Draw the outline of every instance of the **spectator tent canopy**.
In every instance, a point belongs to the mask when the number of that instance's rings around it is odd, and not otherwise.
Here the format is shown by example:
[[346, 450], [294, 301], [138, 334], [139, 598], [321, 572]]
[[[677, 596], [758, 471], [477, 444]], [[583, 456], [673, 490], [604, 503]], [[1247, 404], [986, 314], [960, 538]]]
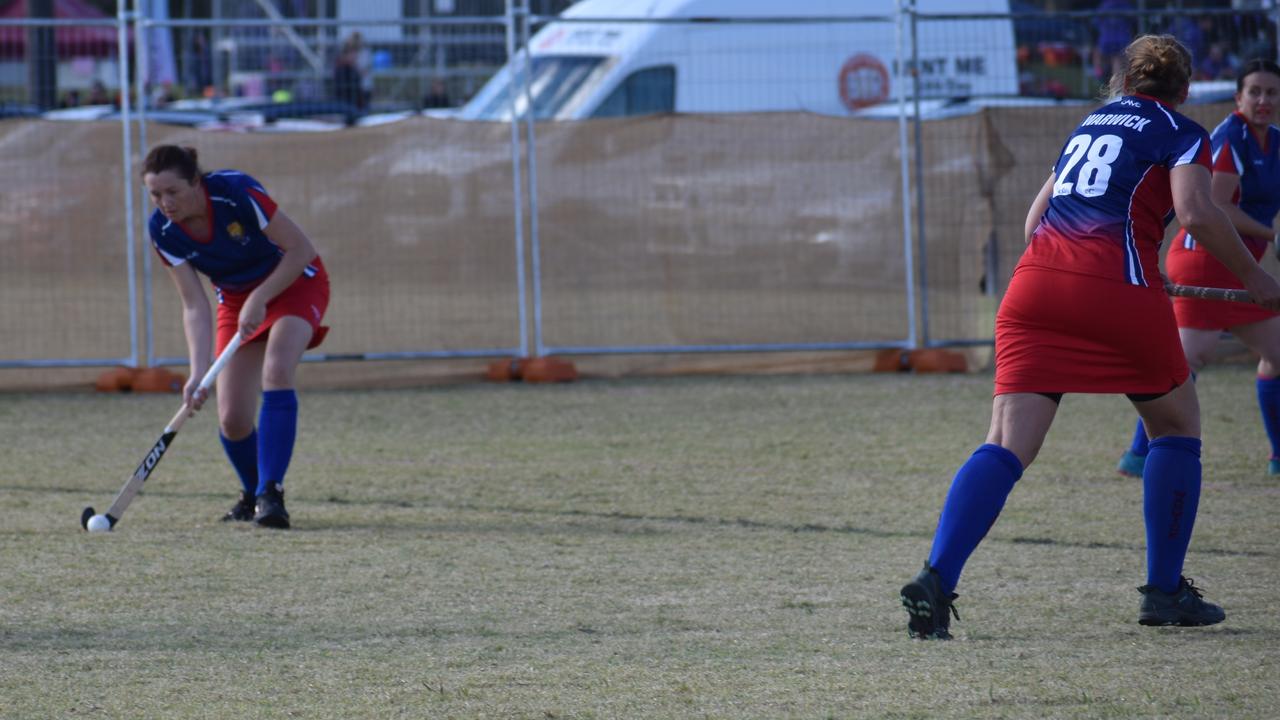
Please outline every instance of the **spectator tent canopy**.
[[[97, 57], [116, 56], [118, 40], [115, 26], [86, 26], [60, 26], [55, 29], [55, 45], [58, 57], [88, 56]], [[54, 18], [58, 20], [95, 20], [110, 19], [107, 15], [84, 0], [53, 0]], [[9, 25], [0, 27], [0, 56], [19, 57], [26, 55], [27, 27]], [[9, 0], [0, 7], [0, 19], [24, 19], [28, 17], [27, 0]]]

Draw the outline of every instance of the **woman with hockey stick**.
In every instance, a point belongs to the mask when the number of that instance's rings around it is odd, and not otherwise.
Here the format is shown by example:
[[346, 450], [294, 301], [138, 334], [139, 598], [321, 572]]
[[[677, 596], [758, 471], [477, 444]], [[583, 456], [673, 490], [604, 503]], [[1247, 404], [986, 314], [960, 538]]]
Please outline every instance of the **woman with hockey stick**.
[[[1259, 58], [1244, 65], [1237, 78], [1236, 109], [1210, 134], [1214, 153], [1211, 186], [1212, 199], [1222, 208], [1255, 258], [1260, 260], [1274, 235], [1273, 224], [1280, 207], [1280, 130], [1273, 125], [1280, 102], [1280, 64]], [[1254, 305], [1178, 297], [1173, 301], [1182, 347], [1193, 374], [1207, 365], [1224, 329], [1260, 355], [1256, 379], [1256, 396], [1270, 446], [1269, 475], [1280, 475], [1280, 315]], [[1177, 284], [1222, 288], [1242, 288], [1238, 279], [1184, 228], [1173, 241], [1166, 259], [1168, 277]], [[1141, 478], [1148, 451], [1147, 431], [1139, 418], [1129, 450], [1123, 454], [1117, 469], [1122, 474]]]
[[1198, 403], [1158, 265], [1158, 250], [1169, 210], [1238, 278], [1259, 303], [1280, 310], [1280, 285], [1259, 266], [1210, 196], [1210, 153], [1207, 132], [1175, 110], [1187, 97], [1192, 66], [1189, 52], [1171, 35], [1137, 37], [1124, 51], [1123, 71], [1112, 75], [1111, 102], [1088, 115], [1072, 133], [1028, 213], [1025, 229], [1028, 244], [998, 311], [996, 327], [996, 374], [991, 425], [986, 440], [953, 477], [924, 569], [900, 590], [912, 638], [948, 640], [956, 588], [963, 566], [997, 518], [1017, 480], [1036, 457], [1065, 393], [1123, 393], [1132, 401], [1154, 438], [1144, 474], [1143, 511], [1147, 535], [1147, 582], [1140, 589], [1139, 623], [1146, 625], [1210, 625], [1225, 619], [1223, 609], [1207, 601], [1181, 573], [1196, 514], [1201, 477]]
[[[210, 360], [239, 331], [245, 340], [216, 381], [221, 442], [242, 486], [240, 498], [222, 519], [230, 521], [253, 521], [257, 526], [284, 529], [291, 525], [284, 501], [284, 479], [295, 441], [298, 409], [294, 377], [303, 352], [321, 343], [328, 329], [320, 324], [329, 301], [329, 285], [326, 270], [306, 234], [285, 214], [256, 179], [234, 169], [203, 173], [194, 148], [164, 145], [152, 149], [143, 163], [142, 178], [156, 209], [148, 224], [151, 241], [167, 267], [181, 299], [191, 374], [183, 393], [192, 407], [198, 409], [207, 397], [197, 382], [209, 366]], [[215, 349], [214, 320], [198, 272], [208, 277], [218, 298]]]

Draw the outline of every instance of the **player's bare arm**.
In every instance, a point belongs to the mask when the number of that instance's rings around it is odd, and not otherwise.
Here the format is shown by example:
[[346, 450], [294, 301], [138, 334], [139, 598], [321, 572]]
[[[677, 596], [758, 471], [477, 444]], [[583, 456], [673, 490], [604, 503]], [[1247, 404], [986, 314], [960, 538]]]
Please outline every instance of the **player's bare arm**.
[[1210, 195], [1210, 172], [1199, 165], [1188, 164], [1174, 168], [1170, 173], [1170, 184], [1174, 207], [1179, 223], [1185, 228], [1217, 259], [1239, 278], [1256, 302], [1271, 309], [1280, 309], [1280, 284], [1259, 266], [1243, 243], [1227, 216], [1214, 202]]
[[1029, 243], [1032, 235], [1048, 207], [1049, 201], [1056, 178], [1055, 173], [1051, 172], [1047, 180], [1040, 190], [1029, 209], [1024, 228], [1024, 242]]
[[1224, 172], [1216, 172], [1212, 174], [1211, 185], [1211, 195], [1214, 202], [1221, 208], [1237, 231], [1242, 235], [1269, 238], [1273, 236], [1274, 232], [1272, 228], [1259, 222], [1251, 217], [1234, 202], [1235, 194], [1240, 187], [1240, 176]]
[[263, 233], [284, 252], [280, 261], [271, 273], [248, 297], [240, 314], [240, 332], [248, 338], [265, 319], [266, 304], [291, 285], [317, 256], [315, 248], [304, 232], [281, 210], [277, 210]]
[[190, 366], [190, 377], [184, 389], [184, 398], [191, 408], [198, 410], [207, 398], [207, 391], [198, 389], [199, 379], [208, 369], [213, 348], [212, 333], [213, 318], [207, 295], [194, 269], [186, 263], [167, 268], [183, 304], [183, 322]]

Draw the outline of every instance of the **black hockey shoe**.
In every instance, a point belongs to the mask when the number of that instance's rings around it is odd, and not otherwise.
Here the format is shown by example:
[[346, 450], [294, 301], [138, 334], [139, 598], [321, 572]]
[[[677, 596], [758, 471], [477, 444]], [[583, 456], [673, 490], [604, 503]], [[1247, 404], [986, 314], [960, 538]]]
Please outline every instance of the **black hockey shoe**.
[[1173, 593], [1167, 593], [1154, 586], [1148, 585], [1137, 588], [1143, 596], [1140, 606], [1139, 623], [1148, 626], [1203, 626], [1216, 624], [1225, 620], [1225, 612], [1220, 606], [1203, 600], [1202, 594], [1189, 578], [1181, 577], [1178, 588]]
[[255, 499], [252, 494], [246, 491], [241, 491], [238, 501], [221, 518], [223, 522], [242, 521], [246, 522], [253, 520], [255, 511]]
[[952, 603], [959, 595], [944, 592], [938, 572], [926, 564], [914, 580], [903, 586], [900, 592], [901, 601], [908, 614], [908, 633], [912, 639], [924, 639], [947, 640], [952, 639], [949, 628], [952, 613], [959, 620], [959, 615]]
[[286, 529], [290, 527], [289, 515], [285, 507], [283, 486], [277, 484], [269, 487], [266, 492], [256, 498], [257, 502], [253, 521], [257, 526], [278, 529]]

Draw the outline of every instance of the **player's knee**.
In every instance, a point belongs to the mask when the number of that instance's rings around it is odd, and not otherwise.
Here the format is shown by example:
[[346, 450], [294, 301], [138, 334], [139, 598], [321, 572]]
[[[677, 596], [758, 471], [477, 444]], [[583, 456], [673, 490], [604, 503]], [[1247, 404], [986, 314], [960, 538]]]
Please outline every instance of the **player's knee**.
[[293, 387], [294, 379], [294, 372], [292, 367], [286, 367], [268, 362], [263, 369], [262, 383], [265, 390], [271, 390], [288, 389]]
[[1273, 356], [1269, 354], [1265, 354], [1260, 359], [1257, 372], [1259, 377], [1271, 379], [1280, 376], [1280, 356]]
[[229, 439], [234, 440], [242, 439], [250, 434], [254, 428], [252, 419], [235, 416], [224, 415], [219, 419], [220, 430], [223, 436]]
[[1211, 351], [1197, 351], [1187, 355], [1186, 359], [1189, 367], [1193, 374], [1197, 374], [1207, 366], [1211, 361]]
[[1034, 462], [1041, 448], [1042, 443], [1038, 443], [1033, 446], [1026, 446], [1011, 448], [1011, 450], [1021, 463], [1024, 471]]
[[1146, 426], [1149, 437], [1153, 440], [1162, 437], [1200, 437], [1200, 425], [1198, 417], [1190, 418], [1176, 417], [1178, 418], [1165, 418], [1155, 422], [1144, 421]]
[[1024, 437], [1013, 437], [997, 432], [991, 432], [985, 441], [989, 444], [998, 445], [1009, 451], [1019, 460], [1024, 470], [1031, 465], [1038, 455], [1043, 443], [1043, 439], [1038, 441]]

